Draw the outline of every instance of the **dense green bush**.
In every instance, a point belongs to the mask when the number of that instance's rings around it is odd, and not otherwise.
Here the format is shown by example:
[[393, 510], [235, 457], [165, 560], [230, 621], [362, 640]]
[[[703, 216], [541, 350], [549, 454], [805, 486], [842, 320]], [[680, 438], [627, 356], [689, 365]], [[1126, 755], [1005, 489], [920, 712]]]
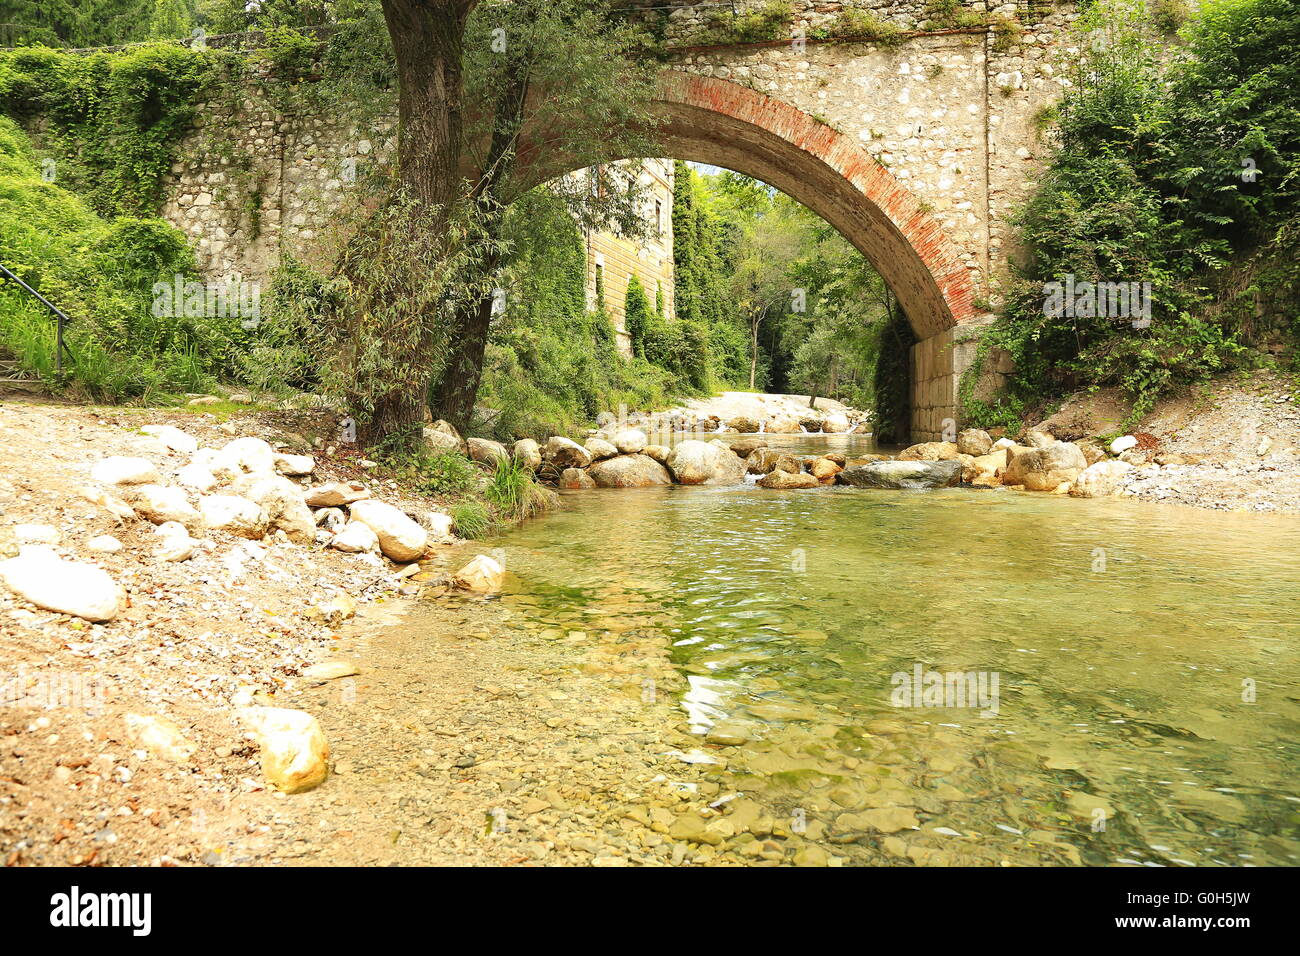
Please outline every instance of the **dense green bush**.
[[[982, 354], [997, 345], [1012, 353], [1017, 369], [1008, 394], [994, 407], [969, 400], [978, 367], [963, 384], [968, 416], [978, 423], [995, 423], [1081, 387], [1119, 386], [1133, 399], [1136, 418], [1168, 390], [1250, 360], [1252, 339], [1264, 330], [1252, 326], [1252, 311], [1295, 313], [1295, 275], [1280, 274], [1287, 257], [1277, 253], [1295, 234], [1300, 146], [1300, 19], [1291, 0], [1211, 0], [1184, 28], [1185, 48], [1164, 59], [1141, 8], [1116, 1], [1096, 4], [1080, 23], [1092, 50], [1060, 105], [1056, 149], [1037, 190], [1017, 219], [1029, 257], [1020, 265], [999, 321], [981, 343]], [[1090, 315], [1047, 314], [1045, 286], [1069, 276], [1080, 282], [1149, 282], [1153, 293], [1150, 323]]]
[[175, 146], [192, 127], [198, 101], [223, 60], [216, 52], [189, 49], [159, 42], [123, 51], [74, 54], [40, 47], [0, 51], [0, 112], [24, 122], [39, 121], [43, 127], [42, 144], [53, 161], [58, 183], [87, 197], [93, 209], [103, 215], [153, 215], [157, 210], [163, 179], [172, 165]]
[[[155, 287], [195, 278], [193, 254], [182, 233], [161, 219], [124, 216], [108, 219], [97, 214], [78, 196], [57, 183], [43, 180], [30, 139], [12, 120], [0, 116], [0, 261], [73, 318], [67, 338], [76, 360], [64, 372], [91, 397], [112, 401], [209, 388], [215, 379], [240, 378], [250, 349], [262, 336], [259, 328], [244, 328], [244, 318], [236, 314], [216, 315], [157, 314]], [[54, 322], [46, 309], [12, 283], [0, 283], [0, 345], [18, 357], [24, 366], [53, 383], [55, 376]]]

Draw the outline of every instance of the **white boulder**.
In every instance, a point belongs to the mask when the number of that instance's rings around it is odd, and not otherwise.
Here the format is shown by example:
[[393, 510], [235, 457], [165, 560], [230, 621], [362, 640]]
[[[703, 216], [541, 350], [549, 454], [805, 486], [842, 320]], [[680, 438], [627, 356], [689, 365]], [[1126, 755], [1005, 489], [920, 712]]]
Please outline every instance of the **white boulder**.
[[349, 509], [351, 518], [371, 528], [378, 538], [380, 547], [384, 554], [392, 560], [405, 563], [416, 560], [424, 554], [428, 546], [428, 534], [421, 526], [396, 507], [380, 501], [371, 499], [354, 502]]
[[63, 560], [46, 547], [29, 546], [21, 549], [19, 556], [0, 562], [0, 580], [18, 596], [43, 609], [80, 617], [93, 622], [111, 621], [120, 612], [124, 596], [123, 591], [104, 570], [89, 564]]
[[330, 546], [345, 553], [364, 553], [379, 550], [379, 539], [375, 532], [368, 526], [359, 521], [354, 520], [347, 523], [340, 532], [331, 539]]
[[121, 456], [110, 456], [95, 463], [91, 469], [91, 478], [98, 482], [114, 485], [135, 485], [156, 483], [162, 479], [154, 463], [145, 458]]
[[492, 593], [500, 590], [504, 579], [504, 569], [493, 557], [481, 553], [454, 574], [453, 583], [460, 588], [480, 593]]
[[200, 500], [199, 507], [206, 528], [225, 531], [248, 539], [259, 539], [266, 533], [269, 518], [265, 510], [254, 501], [240, 495], [223, 494], [206, 496]]
[[261, 749], [261, 764], [264, 776], [275, 789], [290, 794], [309, 790], [323, 782], [328, 777], [329, 746], [321, 727], [314, 717], [302, 711], [282, 708], [255, 707], [242, 709], [239, 714], [252, 731]]
[[174, 426], [162, 424], [164, 425], [146, 425], [141, 427], [141, 432], [153, 436], [170, 450], [186, 454], [191, 454], [199, 448], [198, 440]]

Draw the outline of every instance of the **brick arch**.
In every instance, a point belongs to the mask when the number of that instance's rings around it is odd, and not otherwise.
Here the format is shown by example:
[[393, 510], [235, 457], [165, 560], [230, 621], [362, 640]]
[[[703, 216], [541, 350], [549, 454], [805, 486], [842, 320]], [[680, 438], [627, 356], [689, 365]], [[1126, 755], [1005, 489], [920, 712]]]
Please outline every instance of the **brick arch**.
[[[918, 338], [910, 353], [912, 438], [917, 441], [948, 438], [959, 415], [958, 384], [971, 352], [959, 345], [958, 326], [981, 321], [975, 305], [975, 281], [958, 248], [917, 198], [854, 140], [790, 104], [729, 81], [676, 70], [663, 71], [654, 107], [660, 123], [654, 131], [661, 156], [716, 165], [754, 177], [783, 191], [831, 224], [876, 268], [895, 295]], [[547, 152], [534, 145], [541, 137], [525, 134], [520, 166], [531, 167], [523, 186], [547, 181], [579, 164], [554, 154], [537, 162]], [[615, 161], [629, 156], [607, 155], [600, 161]]]
[[915, 196], [854, 140], [793, 106], [730, 81], [671, 70], [662, 73], [656, 109], [663, 124], [656, 133], [666, 156], [721, 166], [760, 179], [797, 200], [832, 225], [872, 263], [894, 293], [920, 339], [928, 339], [976, 318], [974, 281], [957, 248]]

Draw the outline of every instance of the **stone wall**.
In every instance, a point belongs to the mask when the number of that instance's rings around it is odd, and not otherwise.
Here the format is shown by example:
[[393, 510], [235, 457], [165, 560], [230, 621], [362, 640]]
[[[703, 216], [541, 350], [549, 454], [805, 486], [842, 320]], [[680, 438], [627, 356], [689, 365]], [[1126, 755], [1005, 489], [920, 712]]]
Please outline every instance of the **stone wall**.
[[[817, 31], [829, 29], [847, 6], [870, 10], [876, 17], [913, 31], [925, 20], [925, 4], [916, 0], [873, 0], [857, 3], [795, 1], [790, 41], [682, 48], [670, 68], [741, 85], [772, 97], [848, 137], [874, 158], [932, 219], [972, 278], [978, 305], [972, 310], [968, 291], [962, 321], [984, 322], [1006, 270], [1013, 208], [1034, 184], [1041, 149], [1036, 122], [1041, 110], [1059, 97], [1078, 52], [1067, 30], [1076, 16], [1071, 5], [965, 3], [970, 10], [1017, 16], [1023, 30], [1003, 49], [989, 29], [909, 38], [896, 48], [862, 42], [816, 42]], [[211, 277], [239, 274], [252, 281], [266, 278], [283, 250], [311, 258], [331, 233], [358, 182], [374, 172], [393, 149], [395, 125], [392, 108], [287, 110], [250, 77], [249, 88], [232, 103], [204, 107], [200, 127], [180, 148], [163, 213], [196, 241], [201, 269]], [[930, 437], [942, 431], [942, 419], [957, 416], [957, 383], [974, 349], [954, 347], [954, 337], [918, 327], [923, 340], [912, 352], [917, 434]], [[610, 236], [589, 243], [589, 293], [598, 259], [605, 267], [606, 304], [620, 315], [627, 276], [636, 270], [653, 300], [656, 284], [666, 285], [671, 302], [671, 247], [630, 250]], [[668, 38], [684, 44], [697, 36], [707, 10], [699, 6], [673, 10], [668, 21]], [[740, 0], [741, 12], [763, 4]]]

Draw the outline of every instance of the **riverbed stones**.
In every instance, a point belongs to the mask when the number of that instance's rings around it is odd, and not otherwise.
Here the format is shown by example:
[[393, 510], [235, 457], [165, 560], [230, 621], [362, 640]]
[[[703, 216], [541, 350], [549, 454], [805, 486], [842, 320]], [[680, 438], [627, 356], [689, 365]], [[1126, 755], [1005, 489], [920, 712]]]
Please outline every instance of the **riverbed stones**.
[[803, 472], [791, 472], [779, 469], [775, 469], [756, 482], [760, 487], [780, 490], [816, 488], [820, 486], [820, 481], [811, 474]]
[[848, 416], [841, 412], [833, 411], [824, 415], [821, 420], [821, 431], [828, 433], [847, 433], [851, 425]]
[[313, 542], [315, 523], [314, 516], [299, 486], [283, 476], [268, 474], [249, 474], [235, 480], [231, 486], [231, 491], [256, 503], [267, 515], [269, 527], [283, 531], [289, 540], [297, 544], [309, 544]]
[[364, 485], [358, 482], [332, 482], [307, 489], [304, 495], [304, 502], [312, 508], [345, 506], [370, 497], [370, 493]]
[[155, 438], [170, 450], [185, 454], [191, 454], [198, 449], [198, 441], [188, 434], [173, 426], [162, 424], [158, 425], [145, 425], [140, 428], [141, 432]]
[[1030, 430], [1025, 436], [1023, 444], [1033, 448], [1044, 448], [1050, 446], [1056, 442], [1055, 437], [1049, 433], [1041, 430]]
[[574, 467], [564, 469], [557, 482], [559, 488], [563, 490], [583, 490], [597, 487], [596, 483], [584, 469]]
[[111, 535], [104, 534], [95, 536], [88, 540], [86, 544], [87, 549], [93, 551], [101, 553], [113, 553], [120, 552], [123, 548], [121, 541], [115, 537]]
[[1118, 456], [1124, 452], [1134, 448], [1138, 445], [1138, 439], [1132, 435], [1126, 435], [1115, 438], [1111, 443], [1109, 447], [1111, 454]]
[[269, 519], [266, 511], [255, 502], [240, 495], [228, 494], [206, 496], [199, 501], [199, 508], [205, 526], [210, 529], [223, 531], [250, 539], [260, 539], [266, 532]]
[[1104, 460], [1090, 465], [1078, 474], [1071, 485], [1069, 495], [1076, 497], [1105, 497], [1119, 494], [1126, 476], [1133, 470], [1133, 466], [1121, 460]]
[[275, 470], [278, 474], [293, 477], [297, 477], [309, 475], [314, 471], [315, 465], [314, 458], [309, 455], [282, 453], [276, 453], [275, 458]]
[[187, 763], [196, 751], [195, 745], [187, 739], [179, 727], [168, 719], [154, 715], [127, 713], [124, 718], [128, 739], [139, 748], [147, 751], [150, 755], [177, 763]]
[[594, 436], [588, 439], [585, 446], [591, 457], [592, 461], [596, 462], [614, 457], [619, 454], [619, 450], [615, 444], [597, 436]]
[[620, 488], [645, 487], [672, 484], [672, 478], [667, 469], [661, 464], [648, 456], [641, 454], [630, 454], [617, 456], [596, 462], [586, 473], [599, 488]]
[[155, 484], [162, 480], [156, 466], [148, 459], [125, 456], [109, 456], [95, 463], [91, 469], [91, 478], [100, 483], [114, 485], [134, 485]]
[[184, 491], [178, 488], [153, 484], [130, 486], [124, 493], [128, 494], [130, 503], [137, 514], [155, 524], [159, 524], [169, 521], [176, 521], [193, 530], [199, 529], [202, 524], [201, 515], [190, 503]]
[[335, 549], [345, 553], [364, 553], [379, 550], [379, 539], [375, 532], [367, 525], [359, 521], [350, 521], [330, 540], [329, 545]]
[[500, 563], [490, 556], [481, 553], [455, 573], [452, 580], [456, 587], [478, 593], [493, 593], [500, 590], [504, 580], [504, 570]]
[[544, 461], [556, 469], [587, 468], [592, 462], [592, 457], [588, 450], [572, 440], [562, 436], [552, 436], [547, 441], [542, 451]]
[[1073, 481], [1088, 465], [1082, 451], [1073, 443], [1053, 442], [1043, 446], [1026, 448], [1022, 446], [1007, 449], [1008, 460], [1002, 476], [1003, 485], [1023, 485], [1026, 489], [1036, 491], [1054, 491], [1062, 484]]
[[953, 442], [925, 442], [910, 446], [899, 453], [897, 460], [902, 461], [929, 461], [954, 460], [959, 455], [957, 444]]
[[542, 456], [540, 446], [535, 440], [525, 438], [515, 442], [512, 449], [514, 458], [532, 471], [536, 471], [542, 465]]
[[985, 430], [972, 428], [963, 430], [958, 434], [956, 443], [958, 453], [972, 456], [977, 458], [989, 454], [992, 447], [992, 438]]
[[666, 463], [668, 455], [670, 454], [671, 450], [667, 445], [647, 445], [642, 449], [642, 453], [662, 464]]
[[163, 562], [181, 562], [191, 559], [199, 550], [199, 542], [192, 538], [184, 526], [175, 522], [169, 522], [155, 527], [155, 533], [159, 538], [159, 544], [154, 555], [157, 560]]
[[314, 717], [304, 711], [270, 707], [241, 708], [240, 716], [250, 728], [259, 745], [262, 771], [268, 783], [281, 792], [293, 794], [309, 790], [324, 782], [328, 775], [329, 745], [319, 724]]
[[645, 432], [640, 429], [632, 428], [626, 428], [618, 431], [614, 434], [612, 441], [620, 454], [631, 455], [641, 453], [647, 446], [648, 438]]
[[274, 473], [276, 452], [266, 441], [253, 437], [241, 437], [233, 440], [222, 447], [213, 459], [210, 467], [213, 473], [221, 478], [234, 477], [246, 473]]
[[365, 499], [352, 504], [349, 509], [351, 518], [368, 526], [375, 532], [384, 555], [400, 564], [414, 561], [423, 556], [428, 546], [428, 535], [424, 528], [395, 506], [372, 499]]
[[93, 565], [61, 559], [55, 552], [43, 546], [24, 546], [17, 557], [0, 562], [0, 579], [15, 594], [40, 608], [74, 616], [93, 622], [102, 622], [114, 619], [120, 613], [125, 594], [107, 572]]
[[469, 457], [475, 462], [495, 469], [498, 463], [505, 461], [510, 457], [503, 444], [490, 439], [471, 437], [466, 442]]
[[179, 469], [177, 476], [178, 483], [202, 494], [208, 493], [217, 486], [218, 480], [206, 465], [196, 462], [192, 462]]
[[729, 421], [729, 425], [735, 429], [737, 433], [757, 433], [760, 429], [759, 423], [750, 417], [742, 416], [736, 416]]
[[860, 488], [911, 490], [942, 488], [960, 483], [962, 472], [961, 462], [956, 460], [932, 461], [920, 461], [882, 460], [848, 467], [835, 477], [838, 483]]

